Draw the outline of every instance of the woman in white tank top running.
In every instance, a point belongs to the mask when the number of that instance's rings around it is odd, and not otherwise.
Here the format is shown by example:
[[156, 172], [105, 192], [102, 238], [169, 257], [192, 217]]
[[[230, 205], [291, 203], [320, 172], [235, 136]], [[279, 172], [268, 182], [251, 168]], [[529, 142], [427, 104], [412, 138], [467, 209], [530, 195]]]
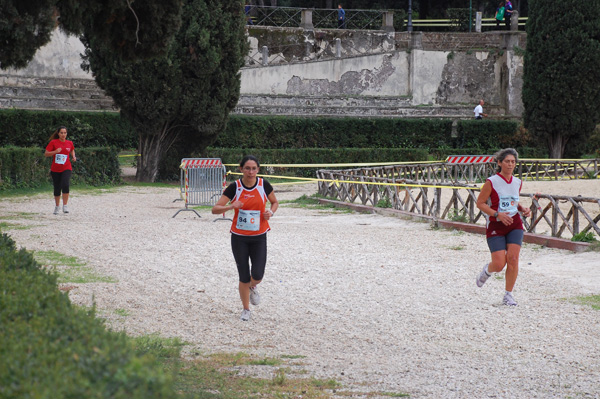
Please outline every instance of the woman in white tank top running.
[[524, 230], [520, 212], [525, 217], [530, 216], [531, 210], [519, 204], [519, 196], [522, 184], [521, 180], [512, 175], [518, 161], [518, 153], [512, 147], [500, 151], [495, 155], [498, 165], [497, 173], [486, 180], [477, 199], [477, 207], [488, 216], [486, 231], [487, 242], [491, 253], [491, 262], [485, 265], [476, 280], [477, 287], [482, 287], [492, 273], [501, 272], [506, 266], [505, 281], [505, 292], [503, 303], [510, 306], [517, 306], [512, 294], [518, 274], [519, 264], [519, 256], [524, 234]]

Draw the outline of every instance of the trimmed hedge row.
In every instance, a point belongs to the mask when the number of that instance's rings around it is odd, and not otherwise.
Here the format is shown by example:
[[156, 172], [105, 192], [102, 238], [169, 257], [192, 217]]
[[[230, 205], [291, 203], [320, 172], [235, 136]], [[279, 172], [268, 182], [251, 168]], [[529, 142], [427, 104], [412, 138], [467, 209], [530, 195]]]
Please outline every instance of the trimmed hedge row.
[[515, 147], [519, 144], [513, 141], [518, 125], [515, 121], [463, 120], [457, 122], [457, 137], [452, 137], [452, 121], [448, 119], [361, 118], [307, 118], [276, 116], [238, 116], [230, 116], [227, 128], [216, 140], [213, 147], [234, 148], [425, 148], [429, 149], [441, 147], [457, 148], [464, 147], [478, 147], [484, 149], [490, 149], [511, 146]]
[[23, 249], [17, 251], [13, 240], [7, 234], [0, 234], [0, 344], [0, 398], [32, 398], [155, 399], [176, 397], [170, 380], [150, 356], [137, 357], [125, 334], [108, 331], [102, 321], [94, 317], [94, 312], [74, 307], [66, 294], [57, 290], [57, 276], [41, 268], [30, 253]]
[[[0, 190], [17, 188], [36, 187], [51, 181], [50, 174], [51, 159], [44, 157], [44, 148], [25, 148], [7, 147], [0, 149]], [[73, 168], [72, 185], [82, 184], [99, 185], [121, 183], [121, 173], [118, 158], [118, 150], [114, 148], [97, 148], [76, 148], [76, 154], [78, 161], [72, 163]]]
[[[488, 149], [519, 145], [515, 136], [518, 124], [513, 121], [479, 120], [463, 120], [457, 122], [457, 136], [452, 138], [452, 121], [447, 119], [365, 118], [337, 118], [325, 117], [311, 118], [280, 116], [255, 116], [231, 115], [225, 131], [220, 134], [213, 146], [227, 148], [425, 148], [447, 147], [451, 148], [474, 147]], [[45, 147], [52, 132], [60, 125], [65, 125], [69, 130], [69, 139], [73, 141], [77, 148], [84, 147], [109, 146], [121, 149], [138, 148], [138, 137], [128, 121], [113, 112], [100, 112], [35, 111], [10, 109], [0, 111], [0, 141], [0, 147], [11, 145], [19, 147]]]
[[[427, 151], [423, 149], [377, 148], [335, 148], [331, 149], [325, 148], [283, 149], [262, 149], [258, 148], [240, 149], [219, 148], [209, 147], [199, 156], [219, 158], [226, 164], [238, 164], [245, 155], [251, 154], [257, 157], [262, 164], [308, 164], [386, 162], [398, 162], [421, 161], [427, 160]], [[315, 177], [315, 171], [322, 168], [301, 167], [303, 168], [274, 168], [269, 172], [276, 174], [310, 177]]]
[[120, 149], [138, 148], [138, 137], [128, 121], [120, 117], [119, 113], [113, 112], [87, 112], [65, 111], [39, 111], [6, 109], [0, 111], [0, 147], [11, 145], [19, 147], [45, 147], [51, 135], [61, 124], [68, 128], [68, 139], [74, 142], [76, 148], [83, 147], [116, 147]]

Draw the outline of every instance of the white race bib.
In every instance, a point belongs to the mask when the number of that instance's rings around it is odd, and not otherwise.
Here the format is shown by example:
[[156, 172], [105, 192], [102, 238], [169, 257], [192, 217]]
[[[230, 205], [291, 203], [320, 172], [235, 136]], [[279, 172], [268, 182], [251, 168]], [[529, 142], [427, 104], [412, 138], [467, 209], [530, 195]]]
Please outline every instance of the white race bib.
[[509, 213], [510, 216], [514, 216], [518, 211], [517, 206], [520, 198], [511, 196], [502, 196], [499, 200], [499, 205], [498, 212]]
[[62, 165], [65, 164], [68, 158], [68, 156], [63, 154], [56, 154], [55, 157], [55, 163], [58, 164]]
[[244, 210], [240, 209], [238, 215], [236, 226], [237, 229], [249, 231], [258, 231], [260, 228], [260, 222], [261, 212], [254, 210]]

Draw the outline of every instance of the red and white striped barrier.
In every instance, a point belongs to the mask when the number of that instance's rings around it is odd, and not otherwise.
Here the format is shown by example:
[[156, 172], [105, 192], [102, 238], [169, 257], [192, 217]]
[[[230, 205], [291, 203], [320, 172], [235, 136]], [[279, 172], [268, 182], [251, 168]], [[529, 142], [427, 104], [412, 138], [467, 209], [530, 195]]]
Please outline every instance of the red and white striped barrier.
[[181, 169], [204, 168], [209, 168], [222, 167], [221, 159], [215, 158], [200, 159], [196, 158], [197, 159], [183, 159], [180, 167]]
[[445, 163], [454, 164], [480, 163], [487, 163], [494, 162], [494, 156], [482, 155], [469, 156], [461, 155], [455, 156], [448, 156]]

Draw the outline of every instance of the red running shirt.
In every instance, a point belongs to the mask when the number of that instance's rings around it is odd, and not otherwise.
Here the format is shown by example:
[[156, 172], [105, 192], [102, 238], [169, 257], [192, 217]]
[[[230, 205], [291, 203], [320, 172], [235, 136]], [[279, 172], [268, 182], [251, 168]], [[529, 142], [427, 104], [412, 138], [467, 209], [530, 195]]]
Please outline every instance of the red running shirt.
[[74, 146], [72, 141], [66, 140], [63, 142], [59, 139], [55, 139], [50, 141], [50, 142], [46, 148], [46, 150], [50, 152], [54, 151], [59, 148], [62, 148], [61, 152], [52, 156], [51, 172], [62, 172], [66, 170], [72, 170], [72, 166], [70, 160], [70, 153], [74, 150]]

